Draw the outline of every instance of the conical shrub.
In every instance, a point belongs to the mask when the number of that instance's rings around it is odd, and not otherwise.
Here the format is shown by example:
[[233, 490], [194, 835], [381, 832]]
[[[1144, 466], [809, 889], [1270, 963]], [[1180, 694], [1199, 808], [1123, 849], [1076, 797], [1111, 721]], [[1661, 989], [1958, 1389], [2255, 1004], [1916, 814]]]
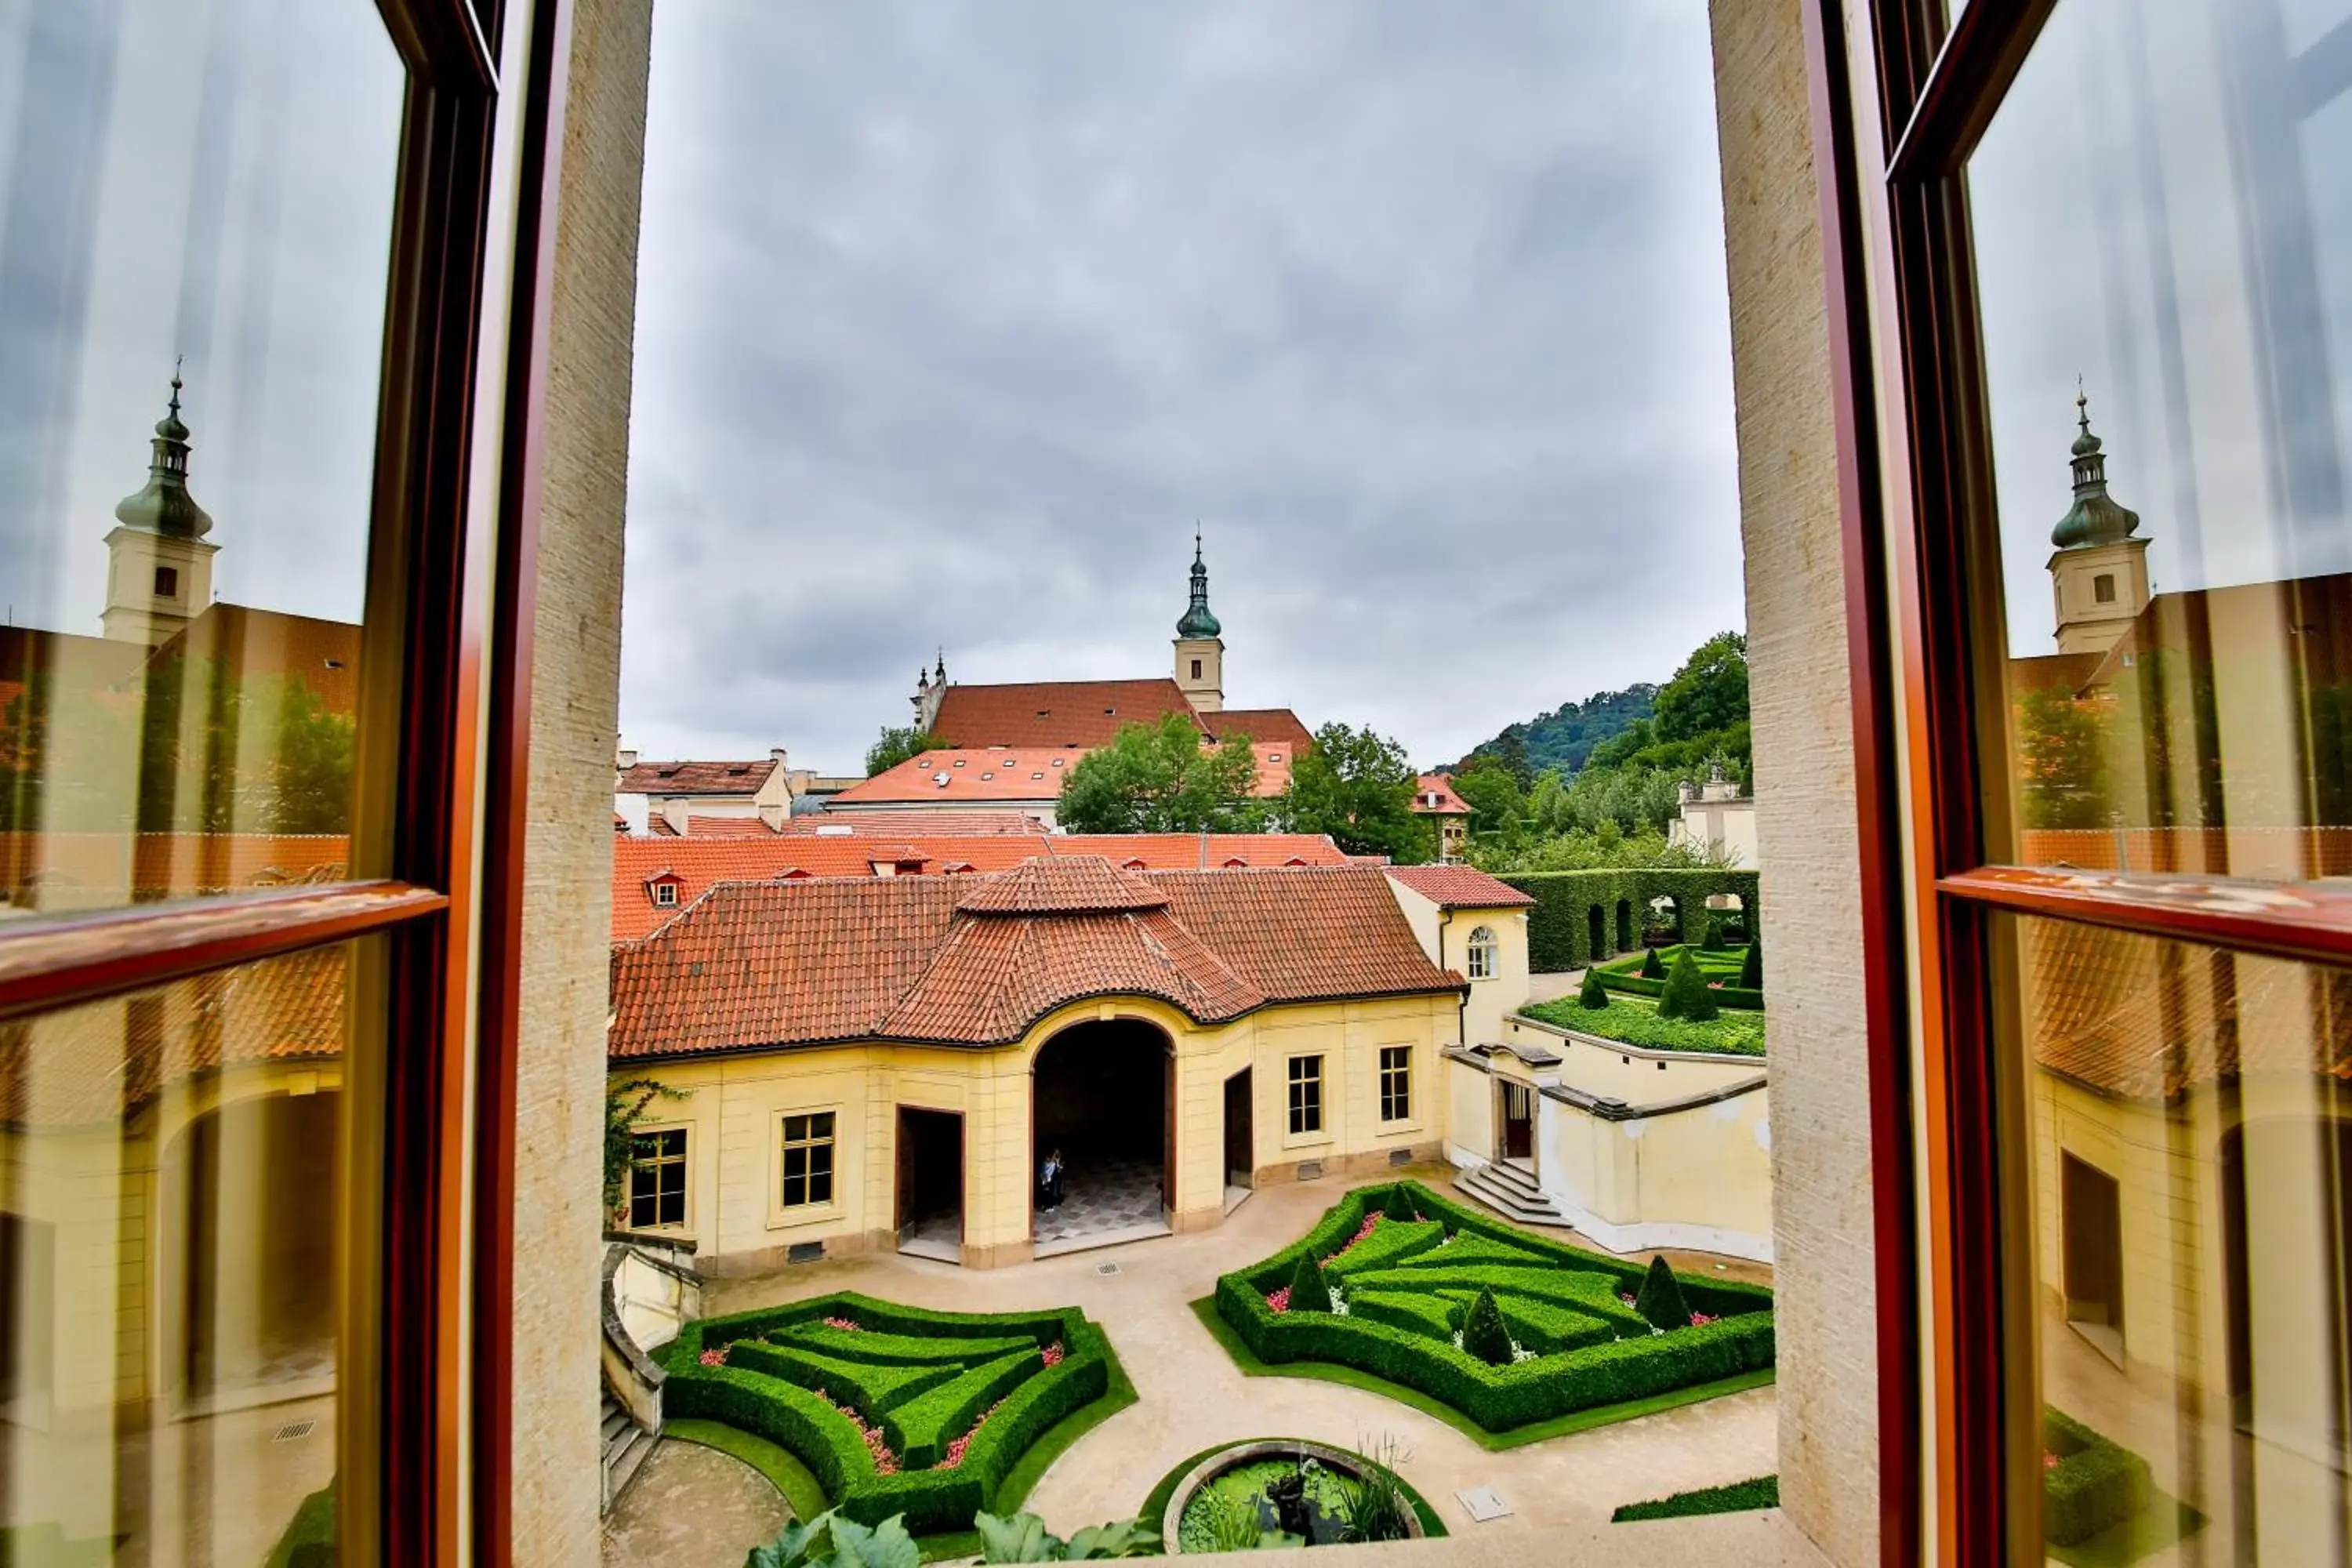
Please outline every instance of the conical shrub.
[[1464, 1320], [1463, 1348], [1465, 1352], [1489, 1364], [1510, 1365], [1513, 1360], [1512, 1342], [1491, 1289], [1483, 1288]]
[[1653, 1326], [1662, 1330], [1672, 1330], [1689, 1326], [1691, 1315], [1678, 1279], [1661, 1255], [1654, 1255], [1636, 1299], [1635, 1309]]
[[1600, 976], [1599, 968], [1595, 966], [1587, 970], [1579, 994], [1580, 1005], [1585, 1009], [1602, 1010], [1610, 1006], [1610, 996]]
[[1643, 978], [1663, 981], [1666, 976], [1666, 971], [1655, 947], [1652, 946], [1645, 950], [1645, 957], [1639, 972]]
[[1738, 984], [1742, 988], [1759, 991], [1763, 988], [1763, 978], [1760, 937], [1751, 935], [1743, 960]]
[[1660, 1017], [1703, 1021], [1716, 1018], [1720, 1009], [1694, 956], [1685, 949], [1678, 955], [1657, 1005]]
[[1394, 1223], [1412, 1223], [1417, 1217], [1409, 1191], [1404, 1184], [1400, 1183], [1389, 1190], [1381, 1206], [1381, 1211], [1386, 1220]]
[[1727, 951], [1727, 945], [1722, 931], [1722, 921], [1710, 913], [1701, 917], [1705, 922], [1705, 932], [1700, 945], [1701, 951], [1712, 952]]
[[1301, 1254], [1295, 1268], [1287, 1310], [1292, 1312], [1313, 1311], [1328, 1313], [1331, 1310], [1331, 1298], [1321, 1269], [1310, 1250]]

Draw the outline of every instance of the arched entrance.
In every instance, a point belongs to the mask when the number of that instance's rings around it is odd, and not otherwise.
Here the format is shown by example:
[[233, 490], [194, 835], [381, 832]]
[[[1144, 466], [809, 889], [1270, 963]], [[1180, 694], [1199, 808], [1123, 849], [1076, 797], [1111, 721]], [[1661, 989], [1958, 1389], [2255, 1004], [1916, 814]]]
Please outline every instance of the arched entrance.
[[[1040, 1050], [1033, 1068], [1032, 1207], [1034, 1252], [1041, 1256], [1167, 1231], [1174, 1159], [1172, 1044], [1161, 1029], [1140, 1019], [1116, 1019], [1079, 1023], [1053, 1037]], [[1035, 1187], [1038, 1173], [1056, 1152], [1064, 1167], [1057, 1203]]]
[[1594, 904], [1588, 910], [1588, 960], [1597, 963], [1609, 956], [1606, 920], [1602, 907]]
[[1629, 951], [1635, 945], [1633, 908], [1631, 900], [1620, 898], [1615, 907], [1616, 949], [1620, 952]]

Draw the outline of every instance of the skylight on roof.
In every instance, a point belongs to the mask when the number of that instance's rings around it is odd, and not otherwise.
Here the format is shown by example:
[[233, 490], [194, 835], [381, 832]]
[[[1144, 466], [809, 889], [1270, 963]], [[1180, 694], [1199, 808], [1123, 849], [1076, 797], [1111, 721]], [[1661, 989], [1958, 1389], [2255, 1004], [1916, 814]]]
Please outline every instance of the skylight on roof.
[[967, 759], [959, 757], [953, 760], [952, 765], [956, 768], [961, 768], [966, 766]]
[[1034, 771], [1030, 775], [1033, 781], [1042, 781], [1045, 775], [1042, 771]]
[[845, 823], [821, 825], [815, 829], [817, 837], [844, 837], [854, 836], [854, 826]]
[[1050, 766], [1055, 768], [1064, 766], [1065, 759], [1057, 756], [1050, 760]]
[[983, 772], [979, 775], [982, 782], [992, 782], [995, 776], [994, 772]]

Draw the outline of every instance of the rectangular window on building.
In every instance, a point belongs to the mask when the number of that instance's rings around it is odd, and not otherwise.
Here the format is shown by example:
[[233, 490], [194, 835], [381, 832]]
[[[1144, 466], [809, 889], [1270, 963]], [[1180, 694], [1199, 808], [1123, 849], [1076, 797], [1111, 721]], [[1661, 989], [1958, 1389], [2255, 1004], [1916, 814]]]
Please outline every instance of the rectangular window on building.
[[1319, 1132], [1323, 1126], [1323, 1057], [1318, 1055], [1290, 1058], [1287, 1066], [1287, 1102], [1289, 1132], [1294, 1135]]
[[629, 1200], [629, 1225], [634, 1228], [656, 1228], [683, 1226], [686, 1222], [687, 1162], [688, 1130], [677, 1128], [633, 1134]]
[[177, 568], [166, 566], [157, 566], [154, 572], [154, 595], [159, 597], [173, 597], [177, 595], [179, 586]]
[[1197, 680], [1202, 678], [1203, 669], [1202, 660], [1194, 658], [1191, 662], [1191, 678]]
[[675, 883], [667, 882], [656, 883], [654, 889], [654, 900], [656, 905], [662, 907], [674, 907], [677, 900], [677, 888]]
[[2094, 578], [2094, 598], [2095, 603], [2103, 605], [2112, 604], [2116, 601], [2116, 583], [2113, 574], [2102, 574]]
[[835, 1113], [827, 1111], [789, 1115], [782, 1119], [782, 1205], [787, 1209], [822, 1205], [833, 1202], [834, 1194]]
[[1381, 1120], [1386, 1123], [1409, 1120], [1411, 1113], [1411, 1047], [1407, 1046], [1389, 1046], [1381, 1047], [1380, 1065]]

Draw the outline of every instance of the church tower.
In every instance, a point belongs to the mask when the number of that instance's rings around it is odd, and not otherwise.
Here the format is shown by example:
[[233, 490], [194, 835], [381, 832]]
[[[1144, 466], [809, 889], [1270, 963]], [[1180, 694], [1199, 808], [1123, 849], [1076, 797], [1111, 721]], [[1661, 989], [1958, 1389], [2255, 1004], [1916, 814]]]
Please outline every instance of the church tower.
[[2074, 504], [2053, 530], [2053, 552], [2047, 563], [2053, 581], [2056, 639], [2061, 654], [2103, 654], [2118, 641], [2147, 605], [2151, 595], [2146, 556], [2148, 540], [2136, 537], [2139, 514], [2118, 504], [2108, 495], [2101, 441], [2088, 427], [2086, 395], [2077, 391], [2079, 435], [2071, 447]]
[[1215, 712], [1223, 710], [1223, 647], [1220, 624], [1209, 607], [1207, 573], [1201, 549], [1201, 539], [1196, 530], [1196, 554], [1191, 569], [1190, 605], [1176, 626], [1174, 670], [1176, 681], [1196, 711]]
[[166, 416], [154, 426], [149, 477], [145, 486], [116, 507], [117, 527], [107, 535], [110, 561], [107, 605], [101, 618], [106, 638], [160, 647], [203, 612], [212, 601], [212, 558], [220, 546], [205, 541], [213, 521], [187, 490], [189, 429], [180, 418], [182, 381], [175, 368]]

